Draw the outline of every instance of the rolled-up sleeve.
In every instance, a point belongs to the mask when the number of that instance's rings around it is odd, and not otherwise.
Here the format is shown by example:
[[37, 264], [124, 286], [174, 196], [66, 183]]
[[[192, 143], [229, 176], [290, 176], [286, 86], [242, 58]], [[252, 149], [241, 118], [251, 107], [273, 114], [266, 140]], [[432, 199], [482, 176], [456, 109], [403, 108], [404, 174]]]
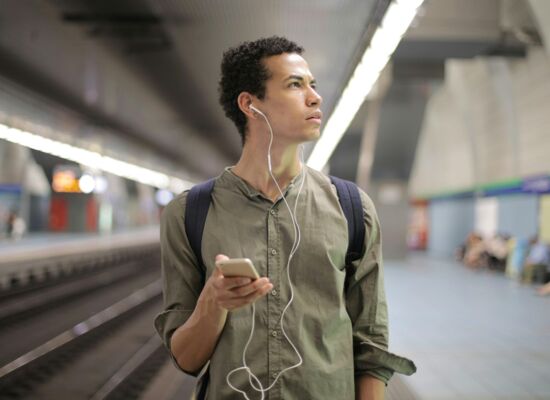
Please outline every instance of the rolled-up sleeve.
[[163, 211], [161, 218], [161, 228], [160, 232], [161, 244], [161, 254], [164, 308], [156, 317], [154, 322], [155, 328], [164, 343], [176, 365], [179, 368], [171, 351], [170, 342], [172, 335], [177, 328], [186, 322], [193, 312], [202, 288], [204, 274], [199, 267], [195, 256], [190, 247], [185, 231], [184, 220], [186, 193], [182, 193], [170, 202]]
[[354, 359], [354, 367], [356, 375], [368, 374], [387, 383], [394, 372], [410, 375], [416, 371], [416, 367], [412, 361], [389, 352], [388, 347], [388, 321], [387, 306], [384, 288], [380, 225], [374, 205], [369, 197], [361, 192], [365, 229], [364, 256], [352, 263], [346, 294], [346, 303], [353, 327]]

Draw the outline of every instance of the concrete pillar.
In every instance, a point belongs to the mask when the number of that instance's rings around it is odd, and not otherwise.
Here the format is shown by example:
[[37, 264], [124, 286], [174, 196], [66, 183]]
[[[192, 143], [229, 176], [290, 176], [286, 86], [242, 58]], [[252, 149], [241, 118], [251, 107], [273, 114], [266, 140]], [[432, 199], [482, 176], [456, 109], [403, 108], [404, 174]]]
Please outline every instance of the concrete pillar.
[[375, 154], [376, 142], [379, 126], [381, 103], [382, 99], [378, 98], [367, 102], [367, 116], [362, 138], [356, 179], [358, 186], [365, 190], [368, 188], [371, 174], [371, 170]]
[[381, 73], [375, 85], [366, 100], [367, 104], [366, 118], [361, 142], [361, 146], [357, 171], [357, 177], [356, 181], [359, 187], [366, 191], [368, 187], [371, 174], [371, 170], [375, 155], [376, 139], [378, 134], [382, 102], [392, 82], [392, 76], [393, 70], [391, 64], [388, 64]]
[[397, 260], [405, 259], [408, 251], [406, 238], [409, 216], [409, 207], [407, 193], [407, 183], [399, 180], [384, 180], [382, 181], [371, 181], [369, 193], [373, 200], [376, 206], [381, 225], [383, 250], [384, 259]]
[[487, 60], [488, 74], [492, 84], [496, 102], [500, 110], [500, 117], [503, 121], [503, 125], [508, 143], [508, 149], [507, 154], [511, 155], [508, 162], [506, 163], [507, 175], [513, 177], [520, 176], [520, 161], [519, 157], [520, 151], [519, 128], [518, 126], [517, 107], [515, 99], [515, 94], [508, 60], [501, 58], [492, 58]]
[[538, 30], [545, 48], [548, 54], [550, 55], [550, 2], [547, 0], [529, 0], [529, 4], [531, 8], [533, 16], [536, 22]]

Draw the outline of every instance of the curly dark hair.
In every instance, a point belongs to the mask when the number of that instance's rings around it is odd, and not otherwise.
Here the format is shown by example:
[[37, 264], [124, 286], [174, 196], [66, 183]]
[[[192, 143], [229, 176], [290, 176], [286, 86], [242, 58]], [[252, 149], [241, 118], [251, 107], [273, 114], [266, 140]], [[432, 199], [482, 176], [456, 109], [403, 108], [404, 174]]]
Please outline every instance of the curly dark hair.
[[243, 145], [245, 141], [247, 119], [239, 108], [237, 102], [238, 95], [245, 90], [261, 99], [265, 97], [265, 83], [270, 77], [270, 73], [262, 62], [267, 57], [288, 53], [302, 54], [304, 49], [295, 43], [283, 37], [273, 36], [249, 42], [245, 42], [236, 47], [228, 49], [223, 55], [221, 66], [221, 78], [219, 82], [219, 101], [223, 108], [226, 116], [234, 122], [241, 136]]

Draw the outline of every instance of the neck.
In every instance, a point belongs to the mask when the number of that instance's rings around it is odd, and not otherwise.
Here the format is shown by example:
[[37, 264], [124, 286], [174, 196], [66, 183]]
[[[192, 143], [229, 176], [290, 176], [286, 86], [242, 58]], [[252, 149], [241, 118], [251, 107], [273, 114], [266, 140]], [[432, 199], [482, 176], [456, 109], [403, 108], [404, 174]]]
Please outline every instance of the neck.
[[[249, 143], [247, 142], [244, 147], [239, 161], [232, 170], [237, 175], [246, 181], [265, 196], [273, 201], [277, 200], [281, 196], [278, 189], [269, 173], [267, 157], [268, 149], [268, 143]], [[283, 191], [293, 178], [299, 174], [302, 168], [302, 164], [299, 159], [299, 146], [295, 144], [287, 146], [277, 146], [274, 144], [271, 149], [271, 157], [272, 173], [276, 180], [279, 186]]]

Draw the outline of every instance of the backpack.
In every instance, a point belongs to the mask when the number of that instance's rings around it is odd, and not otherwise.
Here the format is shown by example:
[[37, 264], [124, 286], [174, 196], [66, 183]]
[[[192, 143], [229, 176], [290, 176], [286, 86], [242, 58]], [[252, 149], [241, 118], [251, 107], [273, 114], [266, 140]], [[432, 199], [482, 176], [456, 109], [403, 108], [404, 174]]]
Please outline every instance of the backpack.
[[[332, 176], [330, 176], [330, 180], [336, 187], [340, 204], [348, 223], [348, 235], [349, 239], [345, 262], [347, 266], [362, 256], [365, 233], [362, 204], [359, 191], [356, 185], [349, 181]], [[214, 186], [215, 178], [209, 180], [196, 185], [191, 188], [187, 197], [185, 215], [185, 230], [191, 247], [198, 261], [200, 268], [203, 273], [203, 284], [205, 281], [205, 273], [206, 269], [203, 261], [201, 247], [204, 228], [211, 200], [211, 194]]]

